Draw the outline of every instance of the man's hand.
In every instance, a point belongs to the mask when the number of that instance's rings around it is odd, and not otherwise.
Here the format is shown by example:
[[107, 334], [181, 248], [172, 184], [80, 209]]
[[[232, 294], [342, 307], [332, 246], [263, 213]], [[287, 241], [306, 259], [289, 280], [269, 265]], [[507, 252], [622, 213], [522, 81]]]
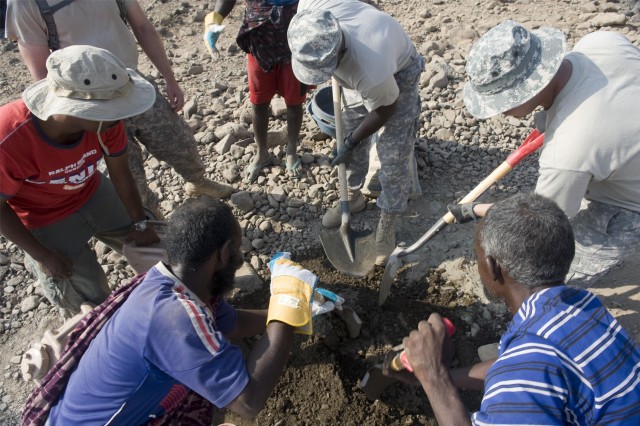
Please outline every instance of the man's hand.
[[175, 79], [169, 80], [165, 79], [166, 85], [165, 87], [166, 91], [167, 99], [172, 109], [176, 112], [180, 111], [183, 107], [185, 102], [184, 99], [184, 95], [182, 90]]
[[204, 24], [205, 24], [203, 39], [213, 59], [216, 60], [219, 52], [216, 46], [216, 44], [220, 35], [224, 30], [225, 26], [221, 25], [224, 18], [223, 16], [216, 12], [210, 12], [205, 18]]
[[444, 324], [440, 315], [436, 313], [432, 313], [427, 321], [421, 321], [418, 325], [418, 330], [414, 330], [410, 333], [409, 337], [405, 337], [403, 341], [404, 347], [407, 357], [416, 377], [422, 380], [429, 377], [437, 377], [447, 371], [453, 357], [453, 346], [451, 340], [446, 332]]
[[316, 275], [290, 260], [290, 253], [280, 252], [275, 255], [268, 264], [271, 271], [271, 296], [268, 311], [267, 324], [274, 320], [282, 322], [295, 327], [295, 332], [305, 334], [312, 334], [312, 324], [311, 299], [317, 280]]
[[154, 229], [149, 225], [144, 231], [140, 231], [132, 230], [128, 236], [128, 240], [133, 240], [137, 246], [147, 246], [161, 241]]
[[51, 250], [50, 249], [43, 258], [37, 260], [44, 272], [49, 276], [56, 279], [69, 279], [73, 273], [73, 263], [69, 258], [61, 254]]
[[396, 371], [390, 367], [392, 360], [397, 356], [399, 352], [395, 350], [390, 350], [385, 356], [383, 363], [382, 371], [383, 375], [391, 377], [401, 381], [408, 384], [413, 385], [419, 386], [420, 383], [413, 373], [405, 369], [398, 371]]
[[334, 149], [331, 160], [331, 165], [336, 166], [342, 163], [344, 163], [347, 167], [350, 163], [353, 155], [353, 151], [360, 141], [354, 141], [351, 134], [344, 139], [342, 144], [339, 149]]
[[451, 204], [447, 205], [447, 209], [451, 212], [455, 219], [456, 223], [462, 224], [474, 220], [474, 221], [480, 218], [480, 216], [476, 215], [474, 211], [474, 207], [480, 203], [473, 202], [472, 203], [456, 204]]

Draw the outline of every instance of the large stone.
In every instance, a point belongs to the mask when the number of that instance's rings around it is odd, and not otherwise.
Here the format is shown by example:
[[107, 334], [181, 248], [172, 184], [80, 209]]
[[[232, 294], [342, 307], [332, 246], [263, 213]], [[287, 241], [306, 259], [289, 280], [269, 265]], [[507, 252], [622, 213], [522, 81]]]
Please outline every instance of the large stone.
[[231, 204], [239, 210], [244, 214], [248, 213], [254, 209], [254, 203], [251, 197], [251, 193], [246, 191], [241, 191], [231, 195], [230, 200]]
[[228, 182], [231, 183], [235, 182], [239, 177], [239, 173], [235, 166], [231, 166], [224, 170], [222, 173], [223, 178]]
[[602, 13], [597, 15], [589, 21], [590, 25], [598, 28], [608, 26], [621, 26], [625, 24], [628, 18], [625, 15], [616, 13]]
[[284, 115], [287, 111], [287, 107], [285, 102], [283, 98], [277, 96], [272, 99], [270, 104], [271, 112], [274, 117], [278, 117]]
[[244, 262], [241, 268], [236, 272], [235, 277], [235, 287], [243, 291], [249, 292], [249, 293], [257, 291], [261, 289], [263, 285], [263, 282], [257, 274], [254, 268], [248, 263]]
[[234, 135], [235, 140], [239, 140], [249, 138], [251, 134], [248, 129], [240, 124], [232, 122], [229, 122], [225, 124], [214, 129], [214, 132], [217, 138], [221, 140], [228, 135]]
[[445, 88], [448, 84], [449, 81], [447, 76], [445, 72], [443, 71], [439, 71], [430, 79], [429, 84], [429, 88]]
[[196, 113], [198, 108], [197, 102], [195, 98], [189, 100], [184, 104], [183, 109], [184, 118], [188, 120], [190, 119], [192, 115]]
[[269, 194], [269, 196], [273, 198], [276, 202], [281, 203], [285, 200], [286, 196], [286, 194], [285, 190], [281, 187], [273, 187]]
[[285, 128], [269, 131], [268, 130], [267, 139], [267, 146], [270, 148], [274, 148], [279, 146], [286, 145], [288, 141], [287, 132]]
[[39, 304], [40, 297], [38, 296], [33, 295], [27, 297], [21, 302], [21, 306], [20, 308], [21, 312], [25, 313], [30, 311], [36, 308]]
[[215, 146], [215, 151], [220, 155], [227, 154], [225, 153], [229, 152], [230, 148], [236, 140], [234, 135], [232, 134], [228, 134], [222, 138]]

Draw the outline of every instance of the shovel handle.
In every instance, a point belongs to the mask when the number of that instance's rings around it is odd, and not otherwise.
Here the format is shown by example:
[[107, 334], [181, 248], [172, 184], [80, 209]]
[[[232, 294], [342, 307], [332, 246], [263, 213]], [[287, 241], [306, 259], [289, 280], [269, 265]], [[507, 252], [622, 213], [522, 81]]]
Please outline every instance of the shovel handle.
[[[338, 151], [344, 142], [343, 132], [344, 133], [342, 117], [340, 84], [333, 76], [331, 80], [332, 84], [332, 92], [334, 115], [336, 131], [336, 144]], [[344, 208], [344, 203], [349, 201], [348, 198], [347, 180], [346, 173], [346, 165], [342, 163], [338, 165], [338, 171], [340, 200]], [[347, 203], [347, 213], [349, 212]], [[343, 212], [342, 211], [344, 217], [344, 210]]]
[[[521, 145], [512, 153], [495, 169], [458, 203], [461, 204], [472, 202], [476, 200], [481, 195], [493, 184], [503, 177], [525, 158], [542, 146], [544, 139], [544, 134], [540, 134], [537, 130], [533, 130]], [[448, 224], [452, 223], [455, 219], [452, 213], [448, 212], [443, 218]]]
[[[396, 371], [400, 371], [404, 369], [410, 372], [413, 372], [413, 369], [409, 363], [407, 355], [404, 350], [397, 354], [391, 361], [389, 365], [392, 370]], [[455, 326], [448, 318], [444, 317], [442, 319], [447, 335], [450, 337], [455, 333]]]
[[530, 154], [541, 147], [544, 141], [544, 134], [540, 134], [538, 130], [534, 129], [521, 145], [511, 154], [507, 158], [505, 161], [513, 168], [514, 167]]
[[[492, 185], [503, 177], [525, 158], [533, 152], [542, 146], [544, 139], [544, 134], [541, 134], [535, 129], [516, 150], [508, 156], [506, 160], [504, 161], [459, 201], [459, 204], [469, 203], [474, 201], [488, 189]], [[401, 257], [412, 253], [421, 247], [432, 238], [447, 225], [454, 222], [455, 218], [451, 212], [447, 212], [444, 216], [425, 233], [420, 239], [410, 246], [397, 254]]]

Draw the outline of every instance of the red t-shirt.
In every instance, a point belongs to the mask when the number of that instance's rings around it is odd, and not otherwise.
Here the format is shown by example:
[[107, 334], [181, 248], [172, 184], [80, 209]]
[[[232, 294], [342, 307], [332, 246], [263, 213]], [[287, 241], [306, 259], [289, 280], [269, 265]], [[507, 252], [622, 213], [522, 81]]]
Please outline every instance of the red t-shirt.
[[[0, 196], [8, 198], [8, 202], [27, 228], [40, 228], [56, 222], [77, 211], [92, 196], [99, 184], [99, 176], [96, 172], [98, 162], [104, 154], [95, 133], [85, 132], [77, 142], [67, 145], [58, 144], [48, 139], [39, 127], [36, 117], [32, 115], [21, 99], [0, 107]], [[101, 135], [110, 157], [115, 157], [124, 154], [127, 148], [127, 140], [124, 126], [121, 122]]]

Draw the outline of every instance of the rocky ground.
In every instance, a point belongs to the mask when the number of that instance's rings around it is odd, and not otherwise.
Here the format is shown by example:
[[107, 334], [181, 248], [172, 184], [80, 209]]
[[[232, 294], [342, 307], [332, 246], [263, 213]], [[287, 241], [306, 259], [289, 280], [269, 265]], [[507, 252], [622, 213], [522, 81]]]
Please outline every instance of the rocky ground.
[[[240, 5], [226, 21], [227, 27], [220, 40], [223, 54], [213, 62], [201, 41], [202, 17], [213, 8], [213, 2], [140, 1], [163, 37], [175, 71], [188, 100], [183, 112], [194, 133], [210, 177], [231, 183], [238, 191], [230, 199], [244, 230], [245, 273], [254, 277], [233, 292], [233, 302], [242, 307], [265, 307], [268, 299], [266, 262], [276, 250], [286, 250], [319, 275], [320, 285], [342, 295], [364, 322], [360, 337], [351, 340], [343, 324], [333, 315], [317, 321], [315, 336], [308, 338], [299, 337], [286, 370], [267, 406], [255, 421], [242, 420], [229, 413], [220, 412], [220, 418], [239, 424], [283, 425], [306, 424], [435, 424], [432, 413], [421, 391], [397, 384], [371, 404], [357, 386], [364, 373], [431, 311], [443, 312], [456, 324], [457, 365], [467, 365], [477, 360], [476, 347], [497, 341], [509, 318], [504, 308], [487, 303], [481, 293], [473, 259], [473, 224], [451, 225], [413, 256], [409, 265], [400, 272], [387, 303], [381, 308], [376, 305], [381, 269], [377, 268], [363, 279], [355, 279], [336, 272], [326, 259], [318, 237], [322, 213], [338, 199], [337, 176], [327, 160], [334, 142], [319, 131], [312, 119], [305, 115], [298, 153], [303, 163], [303, 176], [295, 181], [286, 176], [284, 160], [285, 105], [279, 100], [273, 103], [270, 142], [276, 161], [253, 185], [242, 184], [241, 177], [254, 152], [244, 55], [234, 41], [244, 9]], [[502, 20], [512, 18], [531, 28], [550, 25], [566, 32], [570, 46], [587, 33], [601, 28], [621, 32], [640, 46], [640, 1], [546, 0], [537, 1], [477, 0], [382, 0], [370, 2], [400, 20], [429, 64], [421, 78], [422, 105], [420, 139], [416, 151], [423, 196], [410, 202], [398, 229], [398, 240], [413, 244], [446, 210], [446, 205], [468, 192], [506, 158], [531, 131], [532, 121], [498, 118], [477, 121], [465, 111], [461, 96], [466, 55], [474, 39]], [[0, 380], [0, 424], [17, 424], [22, 405], [34, 385], [21, 381], [19, 369], [20, 355], [49, 328], [58, 327], [61, 322], [24, 266], [22, 251], [0, 237], [0, 365], [5, 370]], [[628, 262], [594, 289], [623, 324], [640, 342], [639, 265]], [[167, 216], [184, 200], [183, 181], [169, 166], [150, 156], [147, 160], [147, 177]], [[30, 80], [14, 43], [0, 40], [0, 103], [17, 98]], [[537, 176], [537, 157], [534, 153], [481, 198], [490, 202], [517, 192], [532, 190]], [[96, 251], [113, 287], [129, 279], [133, 273], [122, 257], [97, 243]], [[379, 212], [372, 199], [364, 212], [352, 217], [352, 227], [373, 229]], [[477, 409], [480, 393], [463, 393], [469, 410]], [[163, 83], [143, 54], [140, 69]], [[251, 341], [238, 343], [249, 348]]]

